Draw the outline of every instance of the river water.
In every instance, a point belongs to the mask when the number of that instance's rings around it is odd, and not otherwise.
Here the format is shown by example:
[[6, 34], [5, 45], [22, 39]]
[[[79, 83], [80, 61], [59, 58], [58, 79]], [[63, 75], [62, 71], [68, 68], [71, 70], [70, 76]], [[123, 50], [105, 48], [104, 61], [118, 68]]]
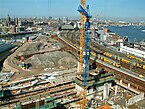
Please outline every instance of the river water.
[[11, 36], [0, 38], [0, 40], [4, 39], [7, 40], [11, 40], [22, 39], [24, 37], [32, 36], [34, 34], [26, 34], [22, 35], [19, 35]]
[[109, 26], [108, 28], [113, 32], [117, 33], [119, 36], [127, 36], [128, 37], [130, 41], [138, 41], [145, 40], [145, 31], [144, 32], [141, 30], [145, 30], [145, 28], [144, 26]]

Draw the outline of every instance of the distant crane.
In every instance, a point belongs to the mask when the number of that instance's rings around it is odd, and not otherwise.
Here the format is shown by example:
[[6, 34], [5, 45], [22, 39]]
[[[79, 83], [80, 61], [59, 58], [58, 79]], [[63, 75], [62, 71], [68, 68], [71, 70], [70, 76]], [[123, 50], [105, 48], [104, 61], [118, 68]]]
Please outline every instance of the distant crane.
[[86, 8], [85, 10], [85, 2], [86, 2], [85, 0], [81, 0], [81, 4], [78, 9], [79, 13], [80, 11], [81, 17], [81, 21], [80, 36], [80, 57], [79, 72], [81, 73], [82, 77], [82, 81], [83, 91], [81, 93], [83, 100], [81, 102], [81, 109], [85, 109], [86, 107], [87, 101], [86, 97], [87, 87], [87, 81], [88, 75], [89, 65], [88, 67], [89, 61], [89, 45], [88, 47], [89, 40], [88, 35], [89, 37], [90, 22], [89, 22], [91, 17], [89, 13], [89, 4]]

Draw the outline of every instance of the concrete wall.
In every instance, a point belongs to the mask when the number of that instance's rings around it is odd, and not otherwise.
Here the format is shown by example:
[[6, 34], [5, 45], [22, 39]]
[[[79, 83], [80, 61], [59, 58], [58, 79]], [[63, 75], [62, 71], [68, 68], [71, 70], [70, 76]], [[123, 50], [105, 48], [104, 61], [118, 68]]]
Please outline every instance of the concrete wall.
[[[91, 98], [95, 97], [93, 95], [104, 90], [104, 85], [97, 87], [96, 85], [96, 89], [95, 91], [93, 87], [92, 87], [88, 90], [87, 91], [87, 95], [89, 95], [89, 98], [93, 97]], [[80, 95], [80, 92], [83, 92], [85, 90], [83, 88], [76, 84], [75, 85], [75, 89], [77, 90], [77, 94]], [[108, 87], [111, 87], [111, 83], [108, 83]]]
[[129, 106], [135, 104], [135, 103], [144, 99], [144, 93], [142, 93], [133, 97], [128, 100], [126, 105]]

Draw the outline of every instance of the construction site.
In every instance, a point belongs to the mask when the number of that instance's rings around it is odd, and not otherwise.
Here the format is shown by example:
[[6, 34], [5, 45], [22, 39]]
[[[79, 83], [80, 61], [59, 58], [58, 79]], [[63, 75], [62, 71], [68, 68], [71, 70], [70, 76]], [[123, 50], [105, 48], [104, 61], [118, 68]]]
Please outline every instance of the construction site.
[[[11, 68], [11, 72], [15, 72], [10, 75], [7, 82], [0, 82], [4, 84], [1, 87], [1, 101], [0, 105], [2, 109], [8, 109], [6, 108], [15, 109], [13, 108], [20, 109], [56, 109], [68, 109], [66, 108], [83, 109], [82, 105], [85, 99], [86, 100], [84, 105], [89, 108], [96, 109], [100, 107], [101, 109], [106, 107], [107, 109], [116, 108], [120, 109], [125, 108], [133, 109], [139, 105], [140, 107], [144, 107], [144, 93], [140, 91], [136, 90], [125, 84], [121, 81], [117, 81], [115, 74], [116, 72], [108, 68], [102, 67], [98, 67], [100, 66], [96, 64], [88, 64], [94, 67], [92, 70], [88, 70], [88, 74], [86, 82], [86, 89], [84, 90], [83, 86], [84, 86], [83, 79], [79, 72], [77, 53], [77, 51], [70, 48], [65, 44], [69, 42], [64, 43], [62, 39], [60, 40], [58, 36], [54, 35], [50, 36], [39, 36], [31, 42], [26, 42], [11, 55], [5, 60], [6, 65], [3, 70], [3, 72], [9, 71]], [[86, 92], [86, 97], [84, 100], [84, 91]], [[30, 67], [26, 66], [26, 64], [32, 64]]]
[[[115, 60], [111, 60], [112, 54], [105, 57], [106, 48], [105, 50], [95, 43], [90, 41], [89, 37], [91, 24], [90, 22], [91, 18], [89, 7], [85, 5], [85, 0], [81, 0], [81, 3], [77, 11], [80, 13], [81, 19], [80, 23], [82, 27], [78, 30], [70, 30], [56, 31], [57, 33], [52, 33], [49, 35], [35, 34], [31, 40], [27, 39], [14, 53], [7, 57], [7, 58], [4, 62], [2, 72], [7, 72], [2, 74], [1, 73], [0, 102], [0, 108], [3, 109], [144, 109], [145, 107], [145, 83], [144, 72], [139, 72], [141, 73], [135, 75], [128, 70], [122, 70], [124, 60], [119, 64], [117, 59]], [[72, 34], [69, 33], [74, 33], [74, 37]], [[141, 68], [136, 68], [139, 70]], [[140, 70], [144, 71], [144, 69]]]

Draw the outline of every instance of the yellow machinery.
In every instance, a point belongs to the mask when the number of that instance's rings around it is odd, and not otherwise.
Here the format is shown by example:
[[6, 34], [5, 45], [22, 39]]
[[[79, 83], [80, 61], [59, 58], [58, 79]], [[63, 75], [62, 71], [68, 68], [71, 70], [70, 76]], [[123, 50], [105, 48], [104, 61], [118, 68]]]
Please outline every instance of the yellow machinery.
[[[84, 42], [85, 30], [84, 26], [85, 22], [85, 16], [81, 14], [81, 22], [80, 35], [80, 62], [79, 60], [80, 64], [80, 65], [79, 69], [80, 67], [79, 72], [82, 73], [83, 69], [83, 56], [84, 46]], [[81, 0], [81, 5], [84, 9], [85, 7], [85, 1], [87, 0]]]
[[[84, 45], [85, 39], [84, 41], [85, 33], [85, 27], [84, 29], [85, 21], [85, 17], [82, 13], [81, 15], [81, 21], [80, 36], [80, 58], [79, 63], [80, 61], [79, 71], [82, 75], [83, 71], [83, 60], [84, 56], [83, 55], [84, 49]], [[81, 109], [85, 109], [87, 103], [86, 96], [87, 88], [86, 87], [82, 88], [84, 89], [81, 93], [81, 97], [84, 98], [80, 101], [81, 105], [80, 103], [81, 106]], [[85, 8], [85, 4], [86, 0], [81, 0], [81, 5], [84, 9]]]
[[[81, 13], [81, 22], [80, 35], [80, 62], [79, 60], [80, 64], [80, 65], [79, 69], [80, 67], [79, 71], [82, 75], [83, 71], [83, 57], [84, 45], [84, 41], [85, 31], [84, 26], [85, 22], [85, 18]], [[83, 92], [81, 92], [81, 97], [84, 99], [80, 101], [81, 105], [80, 103], [81, 107], [81, 109], [84, 109], [86, 104], [86, 91], [85, 87]], [[81, 5], [84, 9], [85, 7], [85, 0], [81, 0]]]

